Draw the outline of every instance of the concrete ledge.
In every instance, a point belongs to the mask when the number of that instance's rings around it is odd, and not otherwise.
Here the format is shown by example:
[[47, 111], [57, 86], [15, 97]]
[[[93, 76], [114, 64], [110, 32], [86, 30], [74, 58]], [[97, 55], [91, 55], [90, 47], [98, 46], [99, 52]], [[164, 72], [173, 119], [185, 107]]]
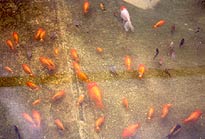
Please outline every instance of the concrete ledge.
[[153, 9], [154, 7], [160, 0], [124, 0], [124, 1], [133, 5], [137, 7], [145, 10], [148, 9]]

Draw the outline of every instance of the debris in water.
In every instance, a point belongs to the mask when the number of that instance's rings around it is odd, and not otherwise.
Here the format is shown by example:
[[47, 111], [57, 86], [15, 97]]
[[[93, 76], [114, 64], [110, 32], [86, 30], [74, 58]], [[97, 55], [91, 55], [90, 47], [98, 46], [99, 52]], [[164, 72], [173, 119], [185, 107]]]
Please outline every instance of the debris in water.
[[120, 75], [117, 73], [116, 66], [113, 65], [109, 67], [109, 71], [112, 75], [116, 76]]
[[172, 137], [178, 133], [181, 129], [181, 125], [177, 124], [173, 126], [170, 131], [168, 135], [167, 136], [168, 139], [172, 138]]
[[184, 44], [185, 40], [186, 39], [182, 38], [179, 45], [180, 49]]

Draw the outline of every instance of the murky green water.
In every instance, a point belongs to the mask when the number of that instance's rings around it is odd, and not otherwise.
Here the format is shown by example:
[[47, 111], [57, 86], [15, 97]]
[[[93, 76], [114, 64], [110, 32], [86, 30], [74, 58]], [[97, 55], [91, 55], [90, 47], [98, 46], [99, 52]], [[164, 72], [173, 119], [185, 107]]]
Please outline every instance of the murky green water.
[[[141, 126], [135, 135], [130, 138], [137, 139], [164, 139], [173, 125], [178, 124], [182, 125], [181, 131], [172, 138], [181, 139], [205, 139], [204, 117], [205, 109], [204, 94], [205, 86], [205, 69], [204, 65], [205, 61], [205, 36], [204, 32], [205, 20], [204, 9], [199, 8], [196, 1], [190, 0], [178, 1], [180, 0], [170, 0], [160, 1], [158, 5], [153, 9], [143, 10], [122, 1], [111, 1], [103, 0], [106, 10], [102, 12], [99, 6], [100, 1], [90, 0], [91, 6], [89, 14], [85, 17], [82, 13], [82, 7], [83, 1], [37, 1], [29, 4], [32, 5], [22, 13], [24, 18], [15, 19], [20, 22], [13, 26], [9, 23], [8, 28], [2, 28], [0, 44], [1, 48], [0, 79], [0, 105], [1, 116], [0, 129], [0, 138], [15, 139], [16, 134], [12, 125], [18, 125], [21, 136], [25, 139], [119, 139], [124, 128], [133, 123], [139, 122]], [[87, 96], [86, 84], [80, 81], [76, 76], [72, 68], [69, 52], [70, 48], [75, 48], [79, 54], [82, 71], [86, 73], [90, 79], [98, 84], [102, 92], [105, 109], [101, 111], [97, 109]], [[119, 14], [119, 7], [125, 4], [130, 14], [132, 23], [135, 28], [135, 32], [125, 32]], [[33, 109], [38, 110], [41, 115], [41, 128], [37, 130], [32, 128], [30, 124], [23, 118], [22, 113], [27, 113], [31, 115]], [[17, 49], [17, 53], [11, 52], [6, 45], [5, 41], [12, 38], [12, 31], [17, 31], [20, 35], [20, 45]], [[39, 63], [39, 56], [45, 56], [51, 58], [57, 66], [56, 70], [51, 74]], [[204, 112], [197, 122], [186, 125], [181, 121], [196, 109], [200, 109]], [[45, 41], [43, 42], [34, 41], [33, 36], [39, 27], [43, 27], [47, 33]], [[105, 122], [99, 134], [94, 131], [95, 120], [101, 115], [105, 115]], [[162, 106], [167, 103], [174, 104], [165, 120], [160, 118]], [[127, 72], [124, 65], [124, 59], [125, 55], [130, 55], [132, 59], [132, 65], [133, 71]], [[60, 90], [64, 90], [67, 94], [64, 98], [56, 102], [51, 102], [51, 97]], [[137, 78], [137, 66], [141, 63], [145, 64], [146, 68], [145, 74], [142, 80]], [[22, 69], [21, 64], [28, 63], [36, 77], [29, 77]], [[42, 88], [38, 91], [31, 90], [24, 84], [28, 81], [32, 81]], [[155, 108], [155, 113], [153, 119], [148, 123], [146, 119], [148, 110], [151, 105]], [[63, 123], [65, 127], [65, 131], [59, 131], [53, 121], [58, 117]], [[169, 45], [173, 40], [176, 57], [174, 59], [167, 55], [169, 51]], [[76, 107], [76, 101], [80, 94], [85, 94], [85, 101], [81, 107]], [[152, 26], [161, 19], [165, 19], [166, 24], [158, 29], [153, 29]], [[129, 104], [129, 109], [125, 110], [121, 103], [123, 97], [127, 97]], [[118, 74], [116, 77], [110, 74], [109, 69], [112, 65], [116, 66], [116, 70]], [[14, 75], [10, 74], [3, 69], [4, 66], [10, 66], [14, 71]], [[32, 106], [32, 102], [39, 98], [43, 101], [37, 106]], [[173, 35], [169, 32], [172, 24], [176, 24], [176, 30]], [[181, 38], [185, 38], [185, 43], [183, 48], [178, 48]], [[96, 47], [100, 47], [104, 49], [102, 54], [96, 53]], [[160, 52], [156, 59], [152, 60], [157, 47]], [[55, 56], [53, 51], [54, 47], [59, 49], [59, 56]], [[32, 57], [30, 61], [26, 55], [28, 50], [32, 52]], [[171, 78], [165, 73], [164, 69], [170, 69]], [[160, 66], [158, 62], [161, 57], [164, 63]], [[58, 38], [54, 39], [49, 38], [56, 33]], [[199, 32], [195, 33], [198, 26], [200, 28]], [[75, 23], [79, 23], [79, 27], [75, 27]], [[1, 21], [1, 25], [5, 21]]]

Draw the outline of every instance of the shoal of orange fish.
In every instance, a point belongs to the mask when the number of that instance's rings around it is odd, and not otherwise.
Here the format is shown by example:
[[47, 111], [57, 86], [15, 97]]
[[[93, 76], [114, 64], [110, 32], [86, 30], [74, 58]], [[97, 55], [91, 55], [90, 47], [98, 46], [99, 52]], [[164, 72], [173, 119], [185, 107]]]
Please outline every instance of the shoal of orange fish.
[[96, 132], [99, 132], [100, 130], [100, 128], [103, 124], [105, 120], [105, 116], [102, 116], [98, 118], [95, 123], [95, 128]]
[[101, 10], [104, 11], [105, 11], [105, 6], [103, 2], [102, 3], [101, 1], [99, 5]]
[[40, 41], [44, 41], [45, 40], [46, 32], [44, 29], [40, 34], [39, 36], [40, 40]]
[[97, 53], [101, 54], [103, 52], [103, 48], [99, 47], [97, 47], [96, 50]]
[[36, 100], [31, 104], [34, 106], [38, 105], [39, 103], [40, 105], [41, 99], [38, 99]]
[[26, 64], [22, 64], [22, 67], [25, 72], [26, 73], [30, 75], [30, 76], [34, 76], [30, 67]]
[[127, 55], [126, 57], [125, 55], [124, 61], [127, 71], [130, 71], [131, 69], [131, 57]]
[[72, 64], [72, 66], [75, 72], [80, 71], [81, 71], [80, 65], [75, 61], [73, 61]]
[[56, 101], [64, 97], [65, 95], [65, 91], [64, 90], [60, 90], [62, 91], [58, 91], [55, 95], [53, 95], [51, 99], [53, 100], [51, 101]]
[[59, 49], [58, 48], [54, 48], [54, 55], [57, 56], [59, 55]]
[[45, 67], [49, 70], [55, 70], [55, 65], [53, 61], [49, 58], [42, 56], [40, 57], [39, 58], [40, 63], [44, 66], [47, 66]]
[[37, 128], [40, 128], [41, 126], [41, 118], [40, 113], [36, 110], [32, 110], [32, 116], [36, 125]]
[[150, 120], [153, 118], [154, 112], [154, 110], [155, 112], [154, 107], [150, 107], [150, 108], [147, 114], [147, 119]]
[[84, 0], [83, 7], [83, 12], [85, 16], [89, 11], [90, 7], [90, 4], [88, 0]]
[[79, 96], [77, 102], [77, 106], [79, 106], [83, 103], [85, 96], [84, 94], [83, 94]]
[[143, 77], [145, 71], [145, 67], [144, 64], [139, 64], [138, 69], [138, 77], [141, 78]]
[[153, 28], [157, 28], [163, 26], [165, 24], [165, 20], [161, 20], [157, 22], [153, 27]]
[[191, 122], [195, 122], [201, 117], [202, 113], [203, 112], [199, 109], [196, 109], [195, 111], [191, 113], [188, 117], [183, 120], [183, 123], [186, 124]]
[[172, 106], [172, 104], [168, 104], [170, 103], [166, 104], [165, 104], [162, 109], [161, 114], [161, 118], [165, 118], [168, 114], [169, 110]]
[[12, 74], [14, 73], [12, 69], [10, 67], [6, 66], [3, 68], [8, 72]]
[[61, 130], [65, 130], [65, 128], [63, 124], [60, 119], [55, 119], [54, 123], [55, 123], [57, 127]]
[[137, 124], [130, 125], [126, 128], [123, 130], [122, 135], [123, 139], [126, 138], [133, 136], [134, 136], [134, 135], [137, 131], [139, 127], [140, 129], [140, 124], [139, 123], [135, 123]]
[[37, 41], [38, 40], [40, 35], [43, 30], [43, 28], [38, 28], [38, 29], [35, 34], [34, 37]]
[[16, 44], [17, 46], [19, 43], [19, 36], [17, 32], [13, 32], [13, 37]]
[[11, 49], [10, 50], [14, 51], [15, 49], [15, 48], [11, 40], [7, 39], [9, 40], [6, 40], [6, 42], [7, 46]]
[[77, 50], [73, 48], [71, 49], [70, 50], [70, 54], [71, 58], [77, 62], [79, 62], [79, 57], [77, 53]]
[[78, 79], [84, 82], [89, 82], [89, 79], [87, 75], [83, 72], [79, 70], [75, 72], [77, 73], [76, 74], [78, 78]]
[[33, 124], [31, 125], [35, 127], [36, 126], [34, 121], [32, 117], [28, 114], [26, 113], [22, 113], [22, 115], [26, 121], [27, 121], [31, 124]]
[[42, 28], [38, 28], [38, 29], [35, 34], [34, 37], [36, 40], [41, 40], [42, 42], [46, 34], [45, 30]]
[[36, 91], [40, 89], [40, 87], [32, 82], [31, 81], [27, 81], [26, 84], [27, 86], [33, 90], [37, 90]]
[[101, 91], [98, 86], [95, 82], [89, 82], [87, 85], [88, 94], [90, 98], [95, 104], [97, 107], [98, 108], [103, 109], [104, 107], [104, 105], [102, 101], [102, 95]]
[[128, 109], [128, 102], [127, 98], [124, 97], [122, 100], [122, 103], [125, 108]]

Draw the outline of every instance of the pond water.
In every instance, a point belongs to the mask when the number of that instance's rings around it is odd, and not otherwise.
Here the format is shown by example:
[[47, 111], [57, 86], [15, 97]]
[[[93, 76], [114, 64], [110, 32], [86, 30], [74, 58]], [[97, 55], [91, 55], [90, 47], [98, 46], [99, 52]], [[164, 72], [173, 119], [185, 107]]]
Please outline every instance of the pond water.
[[[57, 1], [51, 0], [38, 1], [28, 2], [29, 7], [24, 10], [13, 20], [11, 16], [1, 21], [1, 37], [0, 44], [1, 49], [0, 70], [0, 109], [1, 113], [0, 120], [0, 139], [17, 139], [18, 135], [13, 126], [17, 125], [21, 138], [26, 139], [120, 139], [124, 128], [136, 123], [140, 124], [139, 128], [129, 139], [165, 139], [171, 128], [177, 124], [181, 124], [181, 131], [172, 138], [179, 139], [205, 139], [205, 92], [205, 15], [205, 10], [194, 0], [169, 0], [159, 1], [156, 5], [151, 8], [144, 8], [140, 7], [136, 1], [131, 0], [127, 2], [116, 0], [109, 1], [105, 0], [100, 1], [90, 0], [90, 8], [88, 14], [84, 15], [82, 8], [84, 2], [81, 0], [74, 1], [70, 0], [61, 0]], [[96, 82], [102, 94], [102, 100], [104, 105], [104, 109], [98, 109], [90, 98], [87, 87], [88, 81], [83, 81], [79, 78], [72, 66], [73, 59], [69, 56], [71, 48], [76, 49], [79, 57], [81, 72], [85, 73], [89, 79], [89, 81]], [[120, 6], [125, 5], [130, 15], [132, 25], [135, 27], [134, 32], [124, 30], [122, 21], [120, 17]], [[5, 42], [8, 38], [12, 40], [12, 34], [14, 31], [18, 32], [20, 40], [15, 52], [11, 51]], [[40, 114], [40, 127], [34, 127], [34, 124], [22, 115], [26, 113], [30, 115], [35, 111]], [[185, 124], [182, 121], [197, 109], [201, 109], [202, 114], [196, 122]], [[42, 65], [38, 59], [43, 56], [51, 59], [55, 65], [54, 71], [49, 71], [46, 64]], [[34, 39], [34, 35], [39, 27], [42, 27], [46, 32], [45, 40], [41, 42]], [[101, 116], [105, 116], [105, 120], [98, 134], [95, 130], [95, 121]], [[163, 106], [168, 103], [172, 104], [168, 114], [165, 119], [160, 117]], [[145, 72], [141, 80], [138, 76], [138, 64], [145, 64]], [[31, 68], [34, 75], [33, 77], [29, 76], [22, 68], [22, 64], [27, 64]], [[54, 102], [52, 97], [62, 89], [65, 93], [64, 97]], [[124, 60], [126, 55], [131, 57], [131, 71], [127, 71]], [[26, 84], [29, 80], [39, 86], [40, 90], [32, 90]], [[147, 121], [147, 114], [150, 107], [154, 107], [155, 111], [152, 119]], [[85, 94], [85, 99], [81, 106], [76, 106], [76, 102], [81, 94]], [[55, 119], [60, 119], [64, 126], [65, 130], [58, 129], [55, 123]], [[154, 24], [160, 20], [164, 20], [165, 24], [157, 29], [153, 28]], [[125, 109], [122, 104], [122, 100], [124, 97], [128, 100], [129, 108]], [[36, 99], [41, 99], [40, 104], [33, 106], [32, 104]], [[105, 10], [101, 10], [99, 6], [100, 2], [104, 2]], [[5, 66], [10, 67], [14, 73], [11, 73], [5, 70]], [[103, 52], [100, 53], [96, 51], [97, 47], [103, 48]], [[158, 55], [154, 60], [153, 58], [156, 52], [157, 47], [159, 51]], [[180, 43], [183, 38], [185, 39], [183, 46], [179, 47]], [[171, 27], [175, 24], [175, 30], [171, 34]], [[147, 1], [147, 3], [155, 3], [155, 0]], [[3, 27], [3, 23], [8, 23], [8, 27]], [[59, 49], [59, 54], [53, 51]], [[111, 70], [117, 73], [116, 75], [110, 72]], [[4, 7], [4, 2], [0, 4]], [[139, 0], [137, 2], [143, 2]]]

